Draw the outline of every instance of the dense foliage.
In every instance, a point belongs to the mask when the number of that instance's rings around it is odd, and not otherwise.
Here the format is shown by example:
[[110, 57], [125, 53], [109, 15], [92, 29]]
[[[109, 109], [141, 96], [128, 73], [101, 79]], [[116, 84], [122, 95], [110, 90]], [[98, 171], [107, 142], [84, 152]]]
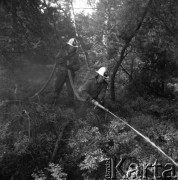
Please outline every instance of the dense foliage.
[[[0, 18], [1, 22], [0, 33], [0, 135], [0, 179], [15, 180], [33, 179], [37, 180], [52, 179], [56, 180], [65, 179], [105, 179], [105, 161], [109, 158], [127, 157], [127, 161], [123, 168], [125, 173], [128, 169], [128, 164], [132, 162], [147, 163], [153, 163], [157, 160], [164, 165], [169, 161], [140, 136], [118, 119], [100, 109], [89, 108], [85, 118], [79, 118], [76, 112], [76, 108], [71, 105], [64, 88], [56, 104], [53, 98], [55, 75], [45, 90], [37, 96], [33, 96], [45, 83], [49, 77], [58, 51], [70, 37], [77, 37], [82, 47], [79, 48], [81, 67], [76, 77], [76, 88], [88, 77], [87, 71], [91, 72], [102, 66], [107, 66], [110, 71], [110, 81], [106, 99], [106, 107], [142, 133], [157, 145], [176, 162], [178, 162], [178, 121], [178, 40], [178, 0], [149, 0], [145, 1], [139, 0], [110, 0], [88, 1], [89, 6], [95, 9], [93, 13], [87, 15], [83, 13], [76, 14], [74, 22], [72, 1], [54, 0], [12, 0], [0, 0]], [[86, 61], [91, 71], [86, 70]], [[117, 179], [123, 178], [119, 173]]]

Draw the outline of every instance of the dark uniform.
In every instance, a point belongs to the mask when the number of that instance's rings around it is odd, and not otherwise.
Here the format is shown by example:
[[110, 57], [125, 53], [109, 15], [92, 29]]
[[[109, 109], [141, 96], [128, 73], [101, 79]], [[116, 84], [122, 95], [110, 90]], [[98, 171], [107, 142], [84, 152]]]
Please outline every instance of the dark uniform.
[[88, 79], [86, 83], [82, 86], [79, 88], [79, 92], [80, 96], [86, 100], [86, 102], [82, 102], [80, 103], [80, 107], [78, 111], [79, 116], [83, 117], [84, 115], [85, 117], [86, 113], [87, 108], [91, 106], [91, 103], [90, 103], [93, 99], [97, 101], [101, 104], [103, 105], [104, 104], [104, 100], [108, 84], [106, 81], [104, 81], [100, 83], [97, 80], [97, 75], [96, 77]]
[[[73, 82], [75, 77], [75, 72], [80, 69], [79, 58], [77, 51], [74, 52], [69, 54], [66, 50], [64, 50], [58, 53], [59, 55], [60, 53], [60, 57], [58, 65], [57, 78], [55, 84], [55, 93], [57, 97], [61, 91], [61, 90], [65, 82], [67, 87], [68, 96], [73, 99], [74, 97], [74, 95], [73, 90], [69, 79], [68, 72], [68, 68], [71, 72]], [[69, 61], [69, 65], [67, 65], [67, 61]]]
[[82, 97], [87, 101], [91, 101], [93, 99], [99, 102], [99, 103], [103, 103], [104, 101], [105, 96], [108, 84], [106, 81], [100, 83], [97, 81], [97, 77], [93, 77], [95, 78], [88, 79], [86, 83], [81, 87], [80, 87], [79, 91], [81, 96]]

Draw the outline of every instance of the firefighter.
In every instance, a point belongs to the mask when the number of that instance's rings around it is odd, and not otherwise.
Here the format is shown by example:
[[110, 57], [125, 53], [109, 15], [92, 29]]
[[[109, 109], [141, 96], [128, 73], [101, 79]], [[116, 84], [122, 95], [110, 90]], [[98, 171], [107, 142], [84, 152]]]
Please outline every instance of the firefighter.
[[77, 53], [78, 47], [78, 43], [76, 39], [75, 38], [71, 38], [66, 44], [66, 46], [58, 53], [57, 58], [59, 57], [58, 68], [57, 74], [57, 78], [55, 84], [55, 97], [56, 99], [59, 95], [61, 91], [64, 84], [65, 83], [66, 83], [68, 95], [71, 101], [72, 100], [73, 102], [74, 98], [74, 94], [73, 91], [69, 78], [68, 74], [68, 70], [70, 70], [72, 76], [73, 82], [75, 77], [75, 72], [79, 70], [80, 68], [78, 52]]
[[79, 114], [85, 113], [85, 109], [87, 108], [88, 104], [94, 103], [92, 104], [97, 105], [97, 103], [104, 105], [106, 91], [108, 86], [108, 82], [107, 82], [109, 78], [108, 73], [108, 71], [106, 67], [101, 67], [97, 72], [96, 70], [97, 75], [92, 78], [88, 79], [84, 85], [79, 88], [79, 93], [81, 97], [85, 99], [85, 103], [80, 107]]

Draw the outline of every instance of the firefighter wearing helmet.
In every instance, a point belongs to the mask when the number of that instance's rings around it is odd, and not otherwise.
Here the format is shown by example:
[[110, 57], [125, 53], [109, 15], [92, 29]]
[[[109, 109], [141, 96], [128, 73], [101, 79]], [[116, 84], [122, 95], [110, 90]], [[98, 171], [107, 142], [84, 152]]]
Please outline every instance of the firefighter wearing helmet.
[[[105, 96], [108, 85], [108, 81], [109, 77], [108, 71], [106, 67], [102, 67], [97, 71], [95, 72], [97, 73], [93, 78], [89, 78], [84, 85], [80, 87], [78, 91], [79, 91], [80, 96], [85, 99], [86, 102], [90, 102], [94, 104], [100, 103], [100, 104], [104, 105]], [[85, 111], [84, 109], [87, 108], [83, 104], [79, 113], [81, 113]]]
[[68, 74], [68, 70], [70, 70], [72, 76], [73, 82], [75, 77], [75, 72], [79, 70], [80, 69], [79, 58], [77, 48], [78, 50], [78, 43], [76, 39], [74, 38], [70, 38], [72, 39], [69, 39], [65, 46], [60, 51], [57, 56], [58, 60], [57, 76], [55, 84], [55, 97], [56, 99], [59, 95], [61, 91], [64, 84], [66, 84], [68, 94], [69, 98], [73, 101], [74, 99], [74, 95], [73, 91], [69, 78]]

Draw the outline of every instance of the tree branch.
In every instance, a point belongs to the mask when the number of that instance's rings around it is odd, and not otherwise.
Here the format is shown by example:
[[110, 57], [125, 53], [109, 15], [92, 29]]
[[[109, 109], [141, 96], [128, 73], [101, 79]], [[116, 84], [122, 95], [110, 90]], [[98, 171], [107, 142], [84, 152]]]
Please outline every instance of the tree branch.
[[132, 76], [122, 65], [123, 64], [120, 65], [122, 69], [129, 77], [132, 81], [132, 82], [136, 89], [136, 92], [139, 93], [137, 94], [141, 96], [141, 92], [139, 91], [135, 82], [135, 81]]
[[58, 137], [56, 141], [54, 150], [50, 160], [50, 162], [53, 162], [57, 153], [59, 146], [59, 144], [61, 140], [65, 129], [68, 124], [69, 124], [70, 120], [69, 120], [65, 121], [65, 122], [61, 128], [60, 128]]

